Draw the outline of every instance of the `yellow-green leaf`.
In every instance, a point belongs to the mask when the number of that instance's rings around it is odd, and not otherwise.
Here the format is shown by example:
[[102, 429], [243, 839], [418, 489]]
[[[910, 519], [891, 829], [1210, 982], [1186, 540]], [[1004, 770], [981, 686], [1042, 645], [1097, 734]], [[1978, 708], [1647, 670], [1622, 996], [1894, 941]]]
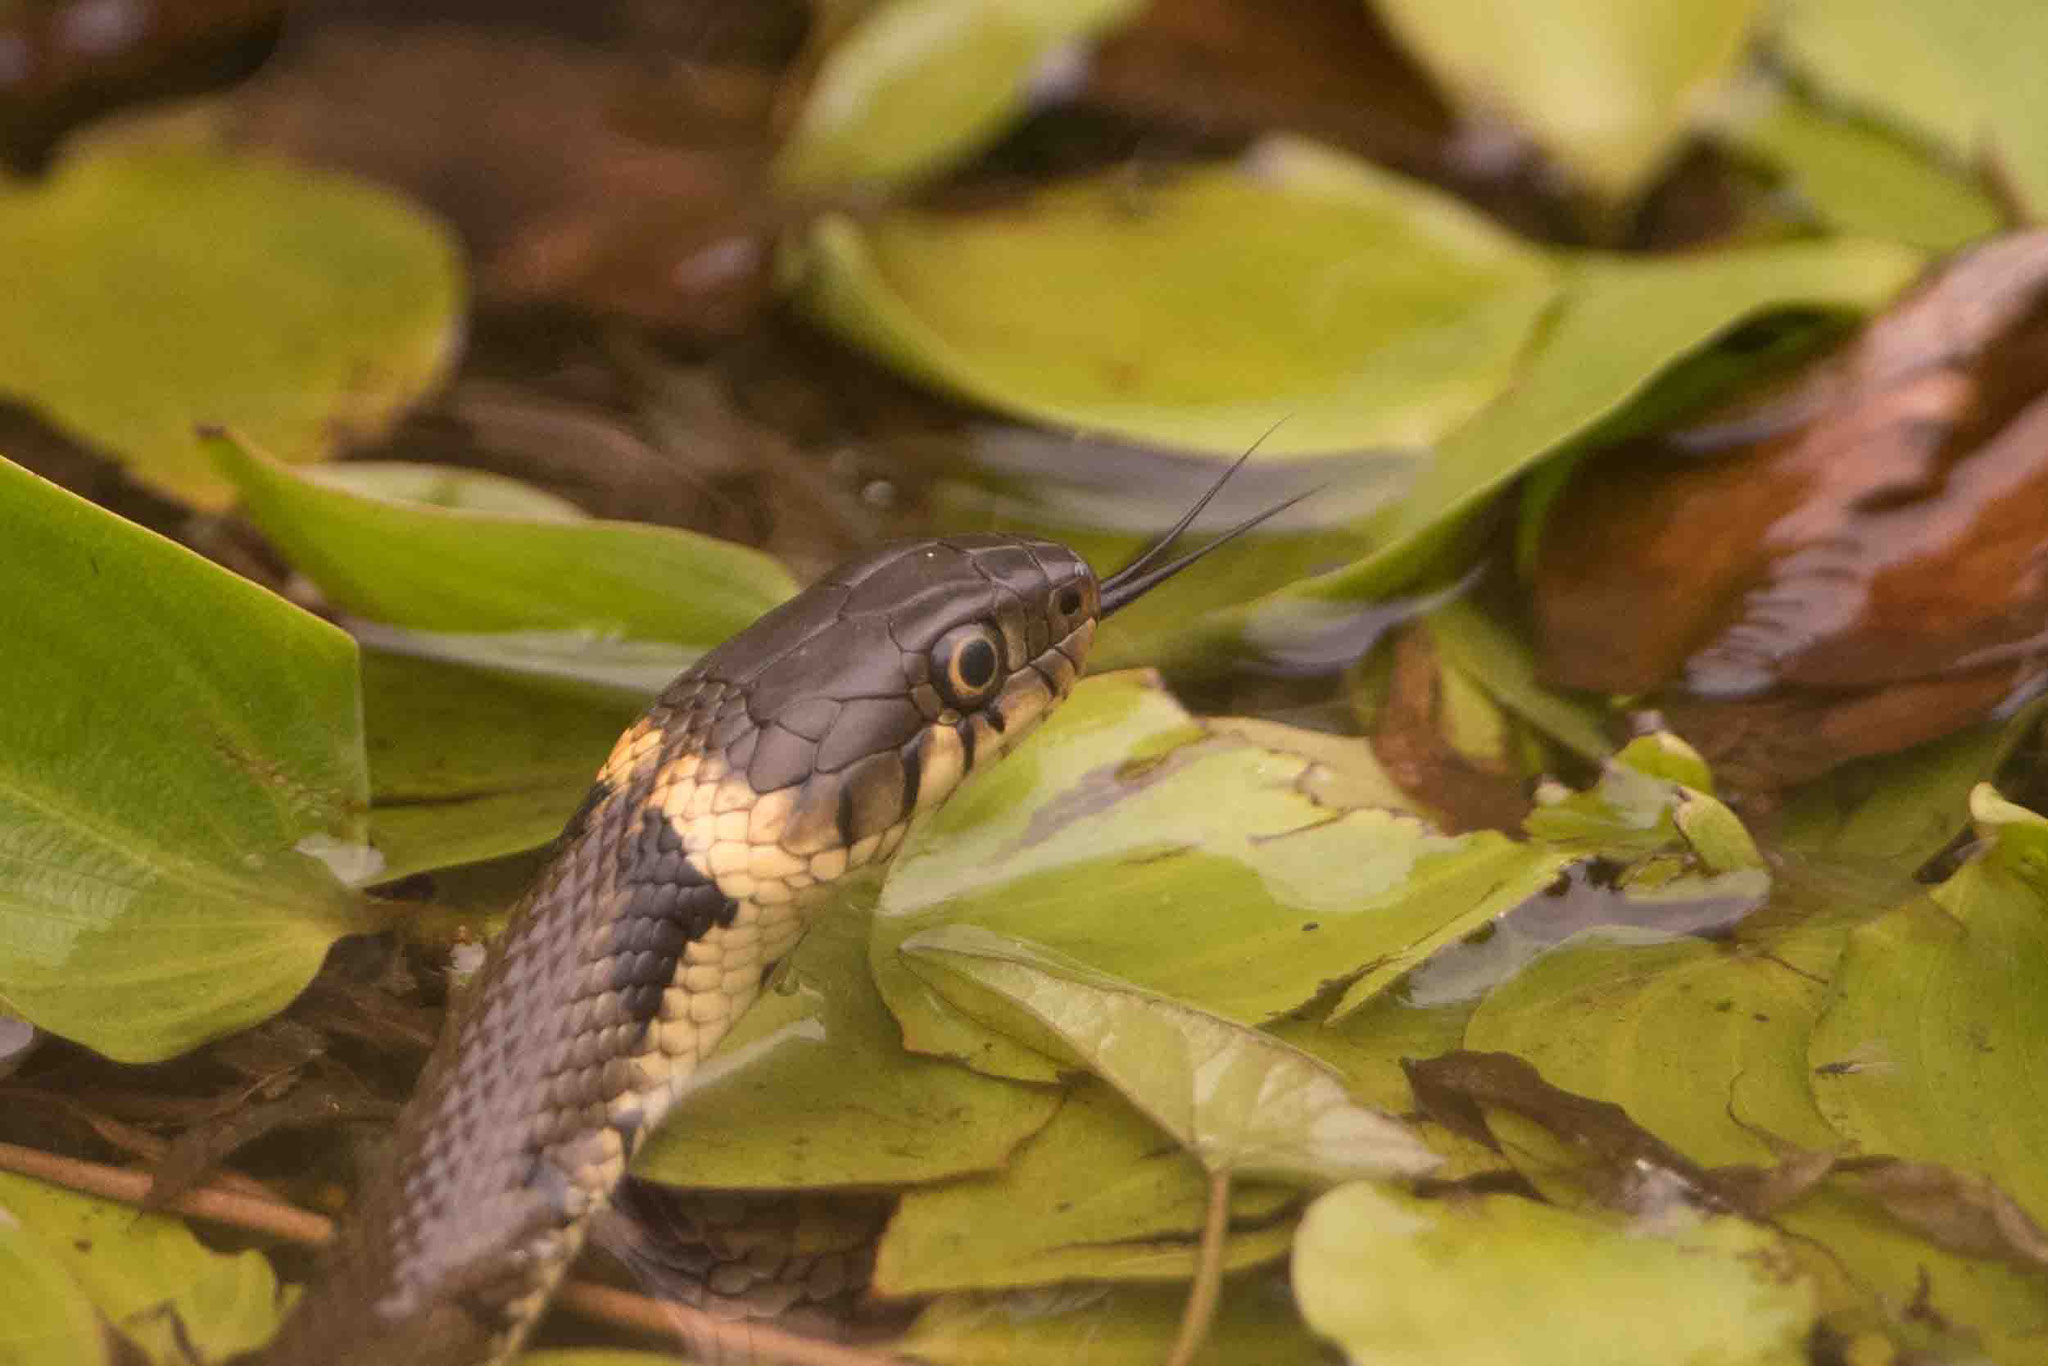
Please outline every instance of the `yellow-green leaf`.
[[899, 368], [990, 406], [1054, 425], [1100, 430], [1186, 448], [1238, 454], [1278, 423], [1262, 448], [1276, 455], [1428, 445], [1502, 391], [1556, 284], [1548, 258], [1435, 191], [1311, 143], [1274, 139], [1228, 165], [1183, 171], [1156, 185], [1134, 185], [1119, 172], [1040, 189], [1023, 203], [975, 213], [899, 209], [861, 225], [839, 216], [821, 222], [791, 261], [799, 302], [822, 322]]
[[316, 461], [331, 452], [338, 437], [374, 436], [437, 381], [454, 350], [461, 326], [461, 266], [451, 238], [437, 223], [368, 185], [274, 161], [185, 148], [113, 149], [62, 163], [46, 183], [0, 195], [0, 390], [127, 466], [142, 481], [207, 508], [224, 506], [230, 490], [194, 441], [198, 424], [231, 424], [289, 461]]

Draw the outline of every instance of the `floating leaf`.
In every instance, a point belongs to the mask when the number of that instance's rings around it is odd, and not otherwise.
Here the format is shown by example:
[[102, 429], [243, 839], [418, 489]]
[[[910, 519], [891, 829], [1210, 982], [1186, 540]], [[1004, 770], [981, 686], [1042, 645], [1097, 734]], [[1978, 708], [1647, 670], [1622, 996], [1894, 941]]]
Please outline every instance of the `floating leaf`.
[[0, 193], [0, 389], [127, 465], [141, 481], [208, 508], [225, 505], [230, 490], [194, 442], [197, 423], [228, 423], [293, 462], [322, 459], [339, 438], [374, 436], [436, 382], [455, 347], [461, 322], [462, 280], [455, 247], [438, 224], [364, 184], [275, 162], [183, 148], [129, 148], [63, 162], [42, 186]]
[[1812, 1034], [1809, 1052], [1818, 1104], [1834, 1127], [1868, 1151], [1936, 1163], [1995, 1181], [2038, 1221], [2048, 1219], [2048, 1093], [2040, 1088], [2037, 1061], [2048, 1048], [2048, 916], [2042, 911], [2048, 890], [2048, 820], [2003, 801], [1986, 785], [1973, 794], [1972, 813], [1990, 846], [1932, 894], [1954, 923], [1903, 910], [1854, 929], [1825, 1012]]
[[1005, 1032], [1022, 1033], [1026, 1043], [1049, 1034], [1193, 1153], [1207, 1170], [1317, 1185], [1361, 1175], [1419, 1175], [1437, 1166], [1437, 1159], [1397, 1121], [1353, 1103], [1334, 1070], [1272, 1037], [1049, 955], [1039, 948], [966, 925], [946, 925], [905, 940], [900, 950], [927, 981], [971, 1013], [990, 1012]]
[[1101, 430], [1186, 448], [1238, 454], [1276, 425], [1261, 448], [1275, 455], [1428, 445], [1501, 391], [1556, 285], [1549, 260], [1439, 193], [1305, 141], [1265, 142], [1234, 164], [1181, 172], [1155, 188], [1112, 173], [1040, 190], [1022, 204], [974, 214], [900, 209], [860, 226], [841, 216], [822, 221], [793, 261], [799, 301], [820, 320], [896, 366], [988, 405], [1057, 426]]
[[1284, 637], [1291, 622], [1335, 608], [1390, 597], [1438, 568], [1456, 535], [1490, 499], [1537, 463], [1621, 410], [1663, 373], [1748, 318], [1791, 307], [1859, 312], [1878, 306], [1905, 284], [1922, 263], [1918, 254], [1894, 244], [1840, 239], [1689, 256], [1643, 259], [1584, 257], [1573, 263], [1556, 313], [1519, 366], [1515, 382], [1498, 399], [1445, 437], [1414, 491], [1384, 526], [1381, 549], [1348, 566], [1269, 595], [1249, 609], [1250, 624]]
[[1738, 57], [1759, 0], [1690, 0], [1682, 4], [1643, 5], [1621, 0], [1546, 0], [1503, 7], [1480, 0], [1376, 0], [1374, 6], [1411, 51], [1455, 93], [1464, 107], [1511, 120], [1609, 199], [1633, 195], [1659, 168]]
[[[0, 1259], [42, 1264], [27, 1282], [11, 1276], [0, 1280], [0, 1305], [12, 1301], [0, 1332], [0, 1347], [25, 1316], [44, 1317], [44, 1329], [55, 1331], [59, 1315], [74, 1330], [89, 1326], [91, 1333], [69, 1339], [67, 1356], [26, 1357], [27, 1362], [107, 1360], [89, 1311], [94, 1311], [158, 1366], [183, 1366], [193, 1360], [217, 1361], [265, 1342], [279, 1323], [280, 1291], [269, 1263], [257, 1250], [222, 1255], [205, 1247], [178, 1221], [0, 1172]], [[29, 1300], [26, 1293], [39, 1279], [45, 1294]], [[80, 1302], [89, 1307], [81, 1326]], [[0, 1349], [0, 1360], [19, 1360]]]
[[1143, 674], [1088, 679], [1031, 743], [977, 780], [915, 836], [890, 873], [876, 923], [874, 970], [911, 1047], [961, 1057], [977, 1067], [1032, 1079], [1052, 1075], [1047, 1062], [963, 1018], [908, 973], [893, 951], [904, 938], [935, 925], [960, 922], [1033, 941], [1119, 978], [1244, 1023], [1260, 1023], [1296, 1009], [1335, 982], [1363, 973], [1348, 1003], [1380, 990], [1444, 942], [1452, 942], [1544, 886], [1573, 856], [1487, 832], [1449, 838], [1404, 812], [1344, 807], [1334, 788], [1319, 786], [1336, 766], [1272, 748], [1274, 731], [1240, 735], [1199, 725]]
[[[1186, 1293], [1179, 1287], [1079, 1285], [1002, 1295], [947, 1295], [926, 1306], [901, 1343], [903, 1349], [942, 1366], [1156, 1366], [1174, 1340]], [[1284, 1286], [1239, 1279], [1227, 1287], [1204, 1347], [1193, 1356], [1190, 1366], [1327, 1366], [1327, 1352], [1300, 1323]]]
[[[1186, 1280], [1195, 1269], [1195, 1236], [1202, 1225], [1210, 1187], [1200, 1165], [1105, 1085], [1085, 1080], [1003, 1169], [987, 1175], [906, 1192], [878, 1250], [874, 1284], [881, 1293], [898, 1296], [1072, 1282]], [[1235, 1270], [1284, 1257], [1291, 1234], [1294, 1192], [1276, 1186], [1235, 1187], [1230, 1195], [1233, 1229], [1223, 1248], [1224, 1265]]]
[[321, 860], [358, 850], [367, 794], [354, 644], [344, 634], [243, 579], [0, 460], [0, 543], [8, 547], [0, 636], [8, 657], [0, 694], [0, 1003], [43, 1027], [125, 1061], [160, 1059], [274, 1014], [309, 981], [334, 937], [367, 927], [355, 899]]
[[1779, 18], [1779, 42], [1792, 64], [1827, 94], [1942, 143], [1961, 160], [1986, 162], [2032, 219], [2048, 213], [2048, 128], [2039, 115], [2039, 76], [2048, 45], [2048, 11], [2031, 0], [1957, 0], [1936, 5], [1911, 0], [1791, 0]]
[[1678, 1214], [1658, 1228], [1498, 1195], [1429, 1202], [1356, 1182], [1328, 1193], [1311, 1207], [1297, 1236], [1292, 1275], [1298, 1302], [1311, 1326], [1337, 1343], [1351, 1360], [1393, 1366], [1461, 1361], [1508, 1361], [1593, 1366], [1650, 1360], [1791, 1366], [1807, 1360], [1803, 1345], [1814, 1318], [1814, 1292], [1770, 1232], [1733, 1218], [1695, 1219]]
[[684, 1186], [755, 1189], [936, 1182], [1002, 1166], [1020, 1142], [1043, 1126], [1059, 1104], [1057, 1092], [984, 1076], [954, 1064], [908, 1053], [867, 969], [868, 916], [848, 906], [823, 915], [792, 958], [788, 989], [765, 994], [728, 1036], [682, 1105], [663, 1125], [635, 1164], [639, 1175]]
[[792, 191], [812, 192], [887, 185], [935, 171], [991, 140], [1026, 107], [1032, 79], [1071, 46], [1108, 30], [1142, 7], [1132, 0], [883, 0], [835, 38], [820, 65], [774, 168], [777, 179]]
[[1473, 680], [1501, 705], [1581, 757], [1598, 762], [1615, 751], [1601, 709], [1546, 687], [1538, 679], [1534, 655], [1527, 643], [1466, 602], [1452, 602], [1429, 614], [1423, 621], [1445, 663]]

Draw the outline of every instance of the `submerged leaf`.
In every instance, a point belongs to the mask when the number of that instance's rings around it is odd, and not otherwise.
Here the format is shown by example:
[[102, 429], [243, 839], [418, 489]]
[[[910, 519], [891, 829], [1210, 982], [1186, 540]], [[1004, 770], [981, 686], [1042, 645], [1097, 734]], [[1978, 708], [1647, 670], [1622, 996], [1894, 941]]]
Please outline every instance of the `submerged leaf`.
[[1048, 423], [1236, 455], [1273, 427], [1262, 448], [1276, 455], [1428, 445], [1500, 392], [1556, 285], [1550, 261], [1437, 192], [1310, 143], [1274, 139], [1231, 165], [1182, 172], [1158, 186], [1133, 185], [1121, 172], [1043, 189], [1021, 205], [970, 214], [899, 209], [865, 225], [831, 217], [818, 226], [795, 262], [799, 300], [825, 323], [900, 368], [991, 406]]
[[276, 162], [180, 148], [119, 149], [62, 163], [48, 183], [0, 194], [0, 389], [128, 466], [139, 480], [207, 508], [225, 505], [230, 489], [198, 449], [193, 433], [198, 423], [232, 424], [289, 461], [315, 461], [330, 453], [338, 437], [376, 435], [435, 383], [458, 341], [462, 289], [455, 247], [437, 224], [370, 186]]
[[1679, 1217], [1659, 1228], [1571, 1211], [1508, 1195], [1428, 1201], [1354, 1183], [1325, 1194], [1309, 1211], [1298, 1235], [1293, 1267], [1295, 1291], [1307, 1321], [1357, 1361], [1402, 1366], [1449, 1362], [1508, 1361], [1565, 1366], [1629, 1366], [1644, 1361], [1724, 1363], [1728, 1366], [1792, 1366], [1807, 1359], [1802, 1345], [1814, 1319], [1814, 1291], [1770, 1232], [1733, 1218]]
[[0, 607], [0, 642], [9, 656], [0, 691], [0, 1006], [120, 1060], [157, 1060], [280, 1010], [313, 975], [333, 939], [369, 923], [328, 864], [357, 867], [367, 793], [354, 643], [339, 631], [245, 580], [0, 461], [0, 543], [9, 547]]
[[1352, 1102], [1334, 1070], [1272, 1037], [1056, 958], [1035, 947], [965, 925], [948, 925], [914, 936], [899, 948], [921, 976], [971, 1014], [994, 1013], [995, 1023], [1029, 1042], [1049, 1035], [1196, 1155], [1206, 1169], [1317, 1185], [1361, 1175], [1419, 1175], [1438, 1165], [1435, 1157], [1397, 1121]]

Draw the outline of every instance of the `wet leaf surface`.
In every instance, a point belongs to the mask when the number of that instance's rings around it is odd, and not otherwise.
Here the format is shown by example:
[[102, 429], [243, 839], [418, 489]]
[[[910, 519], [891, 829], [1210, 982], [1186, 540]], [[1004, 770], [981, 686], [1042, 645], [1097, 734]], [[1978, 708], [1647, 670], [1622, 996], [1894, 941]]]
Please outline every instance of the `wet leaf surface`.
[[198, 424], [232, 424], [288, 461], [320, 460], [342, 439], [378, 434], [438, 380], [455, 347], [462, 299], [457, 255], [432, 221], [370, 187], [265, 161], [189, 151], [144, 149], [75, 159], [35, 188], [0, 187], [0, 285], [10, 302], [0, 322], [0, 389], [126, 466], [142, 482], [202, 506], [221, 507], [230, 489], [194, 441]]
[[1454, 92], [1467, 115], [1509, 121], [1570, 167], [1597, 192], [1610, 199], [1628, 198], [1656, 171], [1741, 53], [1751, 19], [1760, 7], [1755, 0], [1715, 0], [1672, 6], [1638, 6], [1622, 0], [1550, 0], [1506, 10], [1473, 0], [1449, 4], [1410, 0], [1379, 0], [1377, 7], [1412, 52]]
[[[1786, 1364], [1804, 1361], [1803, 1341], [1814, 1317], [1814, 1292], [1773, 1233], [1731, 1218], [1672, 1217], [1659, 1226], [1584, 1214], [1504, 1195], [1429, 1202], [1357, 1182], [1326, 1194], [1305, 1216], [1292, 1268], [1296, 1295], [1310, 1324], [1354, 1359], [1394, 1363], [1475, 1360], [1576, 1363], [1681, 1360]], [[1518, 1312], [1483, 1312], [1489, 1306], [1514, 1307]]]
[[337, 872], [362, 874], [361, 824], [367, 796], [353, 643], [329, 625], [167, 542], [0, 461], [0, 538], [10, 547], [0, 638], [39, 646], [10, 650], [0, 726], [0, 998], [31, 1021], [120, 1059], [162, 1058], [275, 1014], [310, 979], [335, 936], [370, 926]]
[[0, 1256], [37, 1266], [49, 1299], [28, 1299], [32, 1283], [7, 1278], [0, 1298], [10, 1302], [9, 1323], [31, 1326], [41, 1317], [43, 1333], [54, 1333], [59, 1323], [77, 1335], [62, 1344], [72, 1356], [46, 1355], [41, 1360], [91, 1361], [99, 1339], [94, 1313], [156, 1365], [182, 1366], [196, 1350], [203, 1360], [218, 1360], [262, 1343], [274, 1329], [279, 1317], [279, 1288], [268, 1261], [256, 1250], [223, 1255], [206, 1249], [177, 1219], [138, 1213], [125, 1206], [58, 1189], [24, 1177], [0, 1173]]
[[975, 213], [895, 212], [865, 226], [828, 217], [793, 260], [799, 301], [819, 320], [906, 372], [1002, 410], [1053, 423], [1234, 456], [1280, 422], [1261, 448], [1276, 455], [1429, 444], [1499, 393], [1556, 284], [1548, 259], [1435, 192], [1308, 142], [1272, 139], [1232, 164], [1175, 172], [1154, 186], [1105, 175], [1042, 190], [1021, 204]]

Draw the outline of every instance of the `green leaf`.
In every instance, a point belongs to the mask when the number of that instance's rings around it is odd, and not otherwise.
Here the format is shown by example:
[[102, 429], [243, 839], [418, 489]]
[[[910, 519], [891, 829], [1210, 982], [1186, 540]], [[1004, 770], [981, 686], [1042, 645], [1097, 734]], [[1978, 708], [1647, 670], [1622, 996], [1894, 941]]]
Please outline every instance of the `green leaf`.
[[[1178, 1287], [1071, 1285], [1011, 1295], [945, 1295], [924, 1309], [900, 1345], [918, 1358], [949, 1366], [1153, 1366], [1166, 1357], [1184, 1310], [1185, 1290]], [[1214, 1324], [1190, 1366], [1328, 1366], [1325, 1350], [1301, 1325], [1282, 1286], [1239, 1280], [1226, 1286]]]
[[[979, 1068], [1031, 1079], [1052, 1075], [1046, 1061], [968, 1021], [909, 974], [894, 950], [906, 937], [937, 925], [960, 922], [1031, 941], [1126, 981], [1240, 1022], [1257, 1024], [1294, 1010], [1339, 981], [1364, 972], [1353, 998], [1384, 988], [1440, 944], [1463, 936], [1546, 884], [1572, 856], [1486, 832], [1446, 837], [1408, 813], [1344, 804], [1385, 799], [1375, 769], [1335, 763], [1330, 753], [1346, 746], [1363, 758], [1364, 742], [1320, 738], [1322, 758], [1279, 748], [1270, 729], [1247, 734], [1196, 723], [1145, 674], [1088, 679], [1031, 742], [973, 783], [910, 840], [884, 887], [873, 948], [874, 971], [911, 1047], [961, 1057]], [[1321, 778], [1341, 767], [1360, 775], [1350, 797]]]
[[[16, 1299], [20, 1313], [49, 1314], [44, 1327], [55, 1330], [59, 1312], [75, 1333], [81, 1328], [81, 1300], [160, 1366], [184, 1366], [192, 1360], [217, 1361], [265, 1342], [278, 1325], [282, 1303], [271, 1265], [258, 1250], [223, 1255], [206, 1248], [177, 1220], [47, 1185], [25, 1177], [0, 1172], [0, 1258], [43, 1263], [35, 1278], [45, 1282], [49, 1297], [29, 1301], [16, 1278], [0, 1279], [0, 1303]], [[70, 1338], [70, 1355], [40, 1358], [51, 1361], [105, 1360], [96, 1325], [89, 1335]], [[8, 1312], [8, 1329], [0, 1329], [0, 1360], [17, 1361], [4, 1350], [5, 1337], [21, 1319]]]
[[1812, 1035], [1809, 1052], [1817, 1101], [1832, 1125], [1866, 1150], [1941, 1164], [1993, 1180], [2040, 1221], [2048, 1218], [2048, 1095], [2039, 1084], [2038, 1060], [2048, 1048], [2048, 901], [2048, 820], [1999, 800], [1986, 786], [1972, 800], [1980, 834], [1992, 843], [1932, 894], [1954, 922], [1901, 909], [1853, 931], [1825, 1013]]
[[371, 650], [362, 655], [364, 710], [372, 794], [369, 837], [384, 860], [379, 876], [391, 880], [417, 871], [483, 860], [542, 846], [554, 838], [586, 792], [617, 738], [643, 710], [640, 699], [571, 682], [526, 677]]
[[773, 168], [776, 179], [790, 192], [815, 193], [857, 187], [878, 188], [935, 172], [993, 140], [1027, 106], [1030, 82], [1067, 47], [1108, 31], [1142, 8], [1135, 0], [886, 0], [865, 12], [827, 51]]
[[516, 1366], [691, 1366], [690, 1360], [677, 1355], [606, 1348], [556, 1348], [524, 1352], [512, 1359]]
[[1802, 100], [1774, 96], [1763, 107], [1734, 122], [1726, 133], [1743, 151], [1773, 163], [1812, 210], [1835, 231], [1902, 242], [1932, 252], [1947, 252], [1999, 230], [2004, 219], [1997, 205], [1984, 190], [1877, 127], [1830, 117]]
[[1495, 701], [1581, 757], [1598, 763], [1614, 752], [1603, 709], [1548, 688], [1539, 681], [1533, 652], [1526, 642], [1468, 603], [1453, 602], [1431, 613], [1423, 622], [1444, 661], [1486, 691]]
[[1834, 98], [1939, 142], [1960, 160], [1986, 162], [2031, 219], [2048, 213], [2048, 124], [2040, 116], [2039, 74], [2048, 48], [2048, 10], [2030, 0], [1952, 0], [1934, 5], [1915, 0], [1792, 0], [1781, 8], [1779, 43], [1794, 67]]
[[1315, 1185], [1366, 1175], [1420, 1175], [1438, 1165], [1436, 1158], [1399, 1122], [1352, 1102], [1334, 1070], [1273, 1037], [1116, 980], [1022, 942], [962, 924], [925, 931], [900, 946], [916, 971], [956, 1004], [1029, 1042], [1048, 1033], [1196, 1156], [1206, 1170]]
[[1585, 1214], [1503, 1194], [1431, 1202], [1357, 1183], [1331, 1191], [1310, 1208], [1297, 1236], [1293, 1273], [1296, 1296], [1310, 1325], [1337, 1343], [1351, 1360], [1385, 1366], [1492, 1361], [1589, 1366], [1657, 1361], [1793, 1366], [1807, 1359], [1803, 1346], [1814, 1316], [1814, 1291], [1770, 1232], [1729, 1217], [1699, 1219], [1678, 1211], [1654, 1227]]
[[1741, 53], [1758, 0], [1692, 0], [1671, 4], [1640, 4], [1625, 0], [1549, 0], [1505, 6], [1474, 0], [1375, 0], [1374, 6], [1405, 44], [1453, 92], [1463, 107], [1513, 122], [1608, 199], [1629, 198], [1656, 173]]
[[0, 1361], [10, 1366], [103, 1366], [112, 1354], [91, 1300], [59, 1264], [46, 1244], [0, 1205]]
[[0, 1007], [123, 1061], [157, 1060], [267, 1017], [288, 1002], [314, 973], [333, 937], [368, 927], [357, 901], [322, 859], [342, 867], [359, 848], [367, 793], [354, 644], [341, 632], [235, 575], [0, 460], [0, 542], [9, 548], [0, 630], [10, 663], [0, 678]]
[[195, 424], [230, 423], [290, 461], [319, 460], [341, 438], [374, 436], [438, 380], [458, 341], [462, 303], [461, 269], [454, 243], [439, 225], [365, 184], [276, 162], [184, 148], [133, 148], [67, 161], [37, 187], [0, 191], [0, 389], [126, 465], [144, 482], [206, 508], [224, 506], [230, 491], [194, 443]]
[[512, 515], [388, 500], [344, 489], [330, 477], [315, 480], [224, 436], [207, 440], [207, 451], [239, 491], [245, 513], [338, 607], [351, 613], [419, 631], [472, 633], [549, 631], [678, 643], [708, 649], [746, 626], [795, 591], [794, 582], [775, 561], [760, 552], [689, 532], [639, 524]]
[[[1084, 1080], [1004, 1168], [987, 1175], [906, 1192], [876, 1254], [875, 1285], [881, 1293], [898, 1296], [1076, 1282], [1185, 1280], [1194, 1272], [1196, 1238], [1204, 1220], [1209, 1184], [1199, 1164], [1104, 1084]], [[1230, 1195], [1234, 1231], [1225, 1242], [1225, 1264], [1233, 1269], [1271, 1262], [1285, 1254], [1293, 1222], [1285, 1216], [1296, 1194], [1281, 1187], [1238, 1185]]]
[[1002, 1166], [1019, 1143], [1044, 1125], [1059, 1105], [1056, 1091], [987, 1077], [949, 1062], [908, 1053], [867, 969], [868, 918], [850, 907], [822, 915], [795, 954], [784, 989], [764, 995], [722, 1043], [684, 1103], [663, 1125], [634, 1165], [636, 1174], [684, 1186], [757, 1189], [935, 1182]]
[[1875, 308], [1906, 283], [1922, 263], [1918, 254], [1894, 244], [1840, 239], [1692, 256], [1638, 259], [1588, 256], [1573, 264], [1559, 309], [1520, 365], [1513, 387], [1442, 440], [1413, 492], [1386, 525], [1381, 549], [1353, 564], [1268, 595], [1250, 609], [1250, 625], [1284, 635], [1290, 620], [1303, 614], [1390, 597], [1442, 567], [1446, 548], [1488, 501], [1546, 457], [1618, 413], [1661, 375], [1748, 318], [1789, 307], [1859, 311]]
[[819, 320], [900, 369], [992, 407], [1053, 425], [1100, 430], [1177, 447], [1238, 454], [1276, 425], [1261, 449], [1275, 455], [1428, 445], [1501, 391], [1556, 284], [1548, 259], [1439, 193], [1307, 142], [1276, 138], [1231, 164], [1182, 172], [1158, 187], [1135, 186], [1120, 172], [1041, 189], [1023, 204], [971, 215], [900, 209], [860, 225], [842, 216], [823, 220], [791, 262], [799, 302]]

